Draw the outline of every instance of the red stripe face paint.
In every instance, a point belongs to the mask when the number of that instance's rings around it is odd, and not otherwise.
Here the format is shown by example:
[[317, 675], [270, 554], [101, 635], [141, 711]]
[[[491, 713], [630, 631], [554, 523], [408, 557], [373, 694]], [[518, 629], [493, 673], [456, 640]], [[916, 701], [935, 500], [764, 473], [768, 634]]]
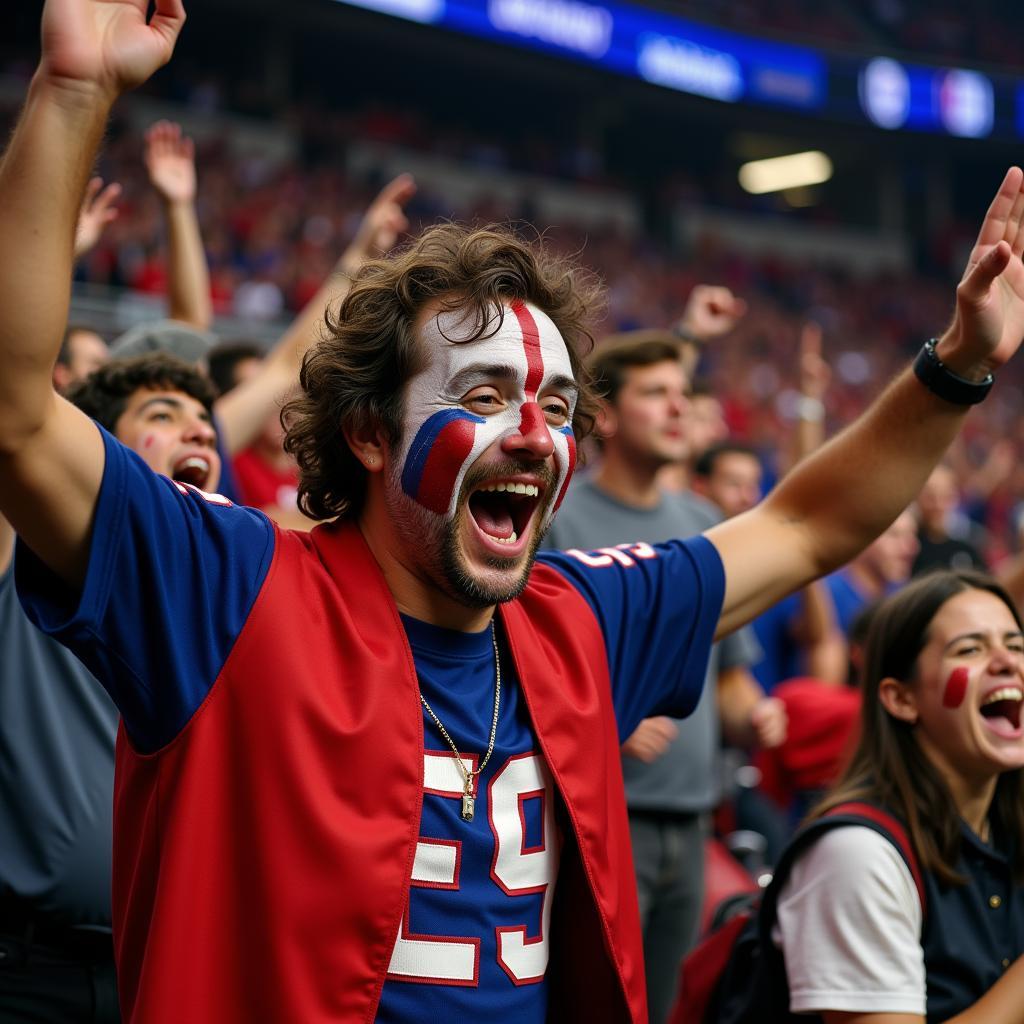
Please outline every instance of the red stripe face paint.
[[524, 390], [528, 401], [534, 400], [543, 382], [544, 372], [544, 364], [538, 324], [529, 308], [520, 301], [512, 305], [512, 310], [518, 321], [522, 334], [522, 341], [527, 367], [527, 371]]
[[[407, 496], [437, 515], [452, 518], [455, 514], [467, 469], [488, 452], [487, 460], [508, 465], [511, 458], [530, 470], [529, 462], [553, 458], [555, 473], [552, 489], [556, 498], [562, 497], [575, 460], [575, 445], [563, 426], [549, 423], [537, 396], [557, 395], [567, 403], [570, 421], [575, 404], [572, 365], [566, 345], [553, 321], [536, 307], [517, 301], [506, 308], [497, 330], [493, 319], [482, 327], [474, 315], [463, 310], [444, 311], [425, 322], [420, 336], [429, 355], [428, 365], [408, 382], [403, 422], [404, 451], [400, 454], [402, 487]], [[529, 452], [500, 451], [499, 442], [516, 434], [527, 440]], [[477, 391], [488, 400], [473, 404]], [[549, 518], [555, 503], [548, 504]]]
[[965, 698], [969, 679], [969, 669], [962, 666], [952, 670], [946, 682], [943, 697], [943, 706], [950, 709], [955, 709], [961, 706]]
[[553, 451], [553, 443], [550, 430], [542, 409], [536, 402], [528, 401], [522, 405], [519, 429], [520, 435], [532, 444], [536, 453], [544, 455]]

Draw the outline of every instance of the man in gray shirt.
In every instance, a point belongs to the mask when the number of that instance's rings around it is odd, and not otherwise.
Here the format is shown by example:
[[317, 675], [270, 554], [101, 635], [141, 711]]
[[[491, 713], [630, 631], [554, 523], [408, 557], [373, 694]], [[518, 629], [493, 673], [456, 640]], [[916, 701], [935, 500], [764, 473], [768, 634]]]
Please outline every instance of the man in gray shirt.
[[[623, 766], [644, 939], [650, 1021], [665, 1022], [675, 998], [680, 961], [695, 939], [703, 897], [703, 845], [706, 817], [719, 798], [717, 755], [720, 717], [730, 738], [743, 742], [779, 743], [785, 733], [784, 715], [778, 702], [765, 698], [746, 668], [759, 657], [759, 647], [748, 628], [727, 637], [713, 648], [704, 690], [694, 713], [687, 720], [647, 719], [623, 745]], [[596, 351], [590, 366], [607, 398], [598, 427], [604, 457], [596, 473], [571, 489], [544, 543], [553, 548], [587, 550], [640, 540], [654, 543], [704, 532], [722, 518], [711, 504], [693, 494], [665, 494], [656, 483], [659, 469], [686, 456], [687, 380], [674, 339], [643, 332], [634, 339], [626, 335]]]
[[16, 596], [12, 560], [14, 536], [10, 525], [0, 516], [0, 840], [0, 1020], [26, 1020], [115, 1022], [118, 1018], [111, 927], [111, 863], [114, 743], [119, 714], [104, 690], [72, 653], [36, 629], [27, 619]]

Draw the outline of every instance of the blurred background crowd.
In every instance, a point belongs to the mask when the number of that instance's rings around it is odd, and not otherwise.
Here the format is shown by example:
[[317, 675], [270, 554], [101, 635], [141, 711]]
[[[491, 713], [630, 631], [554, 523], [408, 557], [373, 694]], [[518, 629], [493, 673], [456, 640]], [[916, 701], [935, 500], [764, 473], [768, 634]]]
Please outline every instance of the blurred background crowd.
[[[609, 307], [598, 333], [673, 324], [698, 281], [725, 285], [748, 302], [748, 316], [706, 353], [698, 374], [719, 398], [730, 435], [758, 448], [770, 483], [778, 471], [776, 452], [795, 423], [795, 341], [805, 319], [821, 325], [833, 376], [826, 406], [829, 432], [849, 421], [923, 339], [941, 328], [950, 312], [950, 283], [969, 245], [980, 202], [1012, 154], [1007, 144], [889, 133], [699, 100], [532, 56], [497, 50], [325, 1], [251, 7], [245, 47], [224, 47], [238, 13], [228, 0], [213, 0], [204, 33], [185, 33], [177, 61], [120, 110], [98, 173], [121, 186], [118, 217], [78, 267], [80, 307], [108, 337], [151, 311], [168, 286], [159, 200], [146, 181], [141, 136], [155, 116], [172, 116], [195, 138], [199, 181], [197, 205], [219, 333], [267, 344], [318, 289], [379, 186], [399, 171], [413, 171], [419, 189], [407, 207], [412, 229], [440, 218], [524, 221], [599, 271], [608, 285]], [[829, 4], [685, 4], [670, 8], [698, 21], [779, 39], [914, 52], [914, 59], [984, 61], [1012, 72], [1015, 8], [994, 2], [974, 8], [884, 0], [861, 6], [837, 1]], [[955, 459], [961, 511], [993, 565], [1015, 550], [1024, 479], [1015, 459], [1024, 438], [1019, 371], [1011, 368], [990, 403], [975, 414]], [[750, 196], [736, 184], [735, 165], [746, 156], [812, 147], [828, 150], [836, 169], [827, 185], [764, 196]], [[36, 12], [28, 4], [3, 44], [0, 104], [12, 116], [34, 59]], [[447, 76], [437, 74], [437, 52], [457, 58]]]

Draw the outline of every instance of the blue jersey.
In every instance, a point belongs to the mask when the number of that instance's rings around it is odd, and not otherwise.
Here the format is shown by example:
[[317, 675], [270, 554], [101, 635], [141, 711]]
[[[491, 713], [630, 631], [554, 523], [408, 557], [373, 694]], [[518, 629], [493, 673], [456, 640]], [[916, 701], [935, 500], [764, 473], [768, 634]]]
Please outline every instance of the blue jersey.
[[[104, 433], [107, 456], [86, 580], [81, 595], [72, 595], [25, 550], [17, 561], [18, 584], [30, 616], [75, 649], [111, 693], [136, 746], [152, 752], [172, 741], [206, 699], [264, 583], [274, 550], [275, 529], [263, 515], [156, 475], [137, 457]], [[546, 1015], [547, 926], [557, 878], [561, 838], [554, 788], [537, 744], [508, 653], [502, 657], [501, 708], [493, 755], [475, 783], [476, 810], [471, 822], [460, 817], [463, 780], [434, 721], [424, 711], [424, 798], [411, 895], [380, 1002], [379, 1020], [429, 1021], [442, 1012], [456, 1020], [480, 1018], [541, 1022]], [[540, 557], [577, 588], [593, 610], [604, 634], [619, 734], [625, 738], [644, 716], [662, 713], [684, 716], [699, 698], [708, 651], [725, 589], [721, 562], [709, 541], [699, 538], [659, 546], [627, 545], [594, 553], [546, 553]], [[494, 702], [495, 660], [490, 633], [459, 634], [407, 618], [405, 623], [423, 693], [446, 728], [469, 769], [477, 768], [486, 752]]]

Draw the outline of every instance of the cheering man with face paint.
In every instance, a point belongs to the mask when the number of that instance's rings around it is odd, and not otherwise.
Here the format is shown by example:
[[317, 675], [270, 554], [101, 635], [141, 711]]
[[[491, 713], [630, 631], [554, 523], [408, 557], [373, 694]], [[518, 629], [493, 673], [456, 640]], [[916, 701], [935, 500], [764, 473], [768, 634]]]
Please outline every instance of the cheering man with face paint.
[[47, 0], [43, 16], [43, 57], [0, 169], [0, 504], [18, 532], [17, 585], [34, 621], [76, 650], [114, 697], [124, 717], [117, 752], [113, 902], [121, 1003], [129, 1021], [167, 1022], [496, 1020], [644, 1021], [643, 968], [617, 747], [644, 716], [688, 713], [698, 697], [712, 633], [730, 631], [794, 588], [848, 560], [907, 505], [995, 370], [1015, 351], [1024, 332], [1022, 172], [1011, 170], [991, 207], [959, 293], [955, 322], [859, 423], [801, 466], [760, 506], [691, 541], [533, 556], [560, 498], [594, 407], [577, 354], [595, 292], [580, 272], [502, 232], [434, 228], [393, 259], [367, 265], [335, 317], [333, 335], [306, 357], [287, 441], [301, 468], [301, 502], [312, 515], [336, 520], [307, 535], [278, 530], [261, 514], [159, 476], [51, 390], [50, 373], [66, 321], [74, 219], [113, 99], [168, 60], [185, 15], [180, 0], [132, 0]]

